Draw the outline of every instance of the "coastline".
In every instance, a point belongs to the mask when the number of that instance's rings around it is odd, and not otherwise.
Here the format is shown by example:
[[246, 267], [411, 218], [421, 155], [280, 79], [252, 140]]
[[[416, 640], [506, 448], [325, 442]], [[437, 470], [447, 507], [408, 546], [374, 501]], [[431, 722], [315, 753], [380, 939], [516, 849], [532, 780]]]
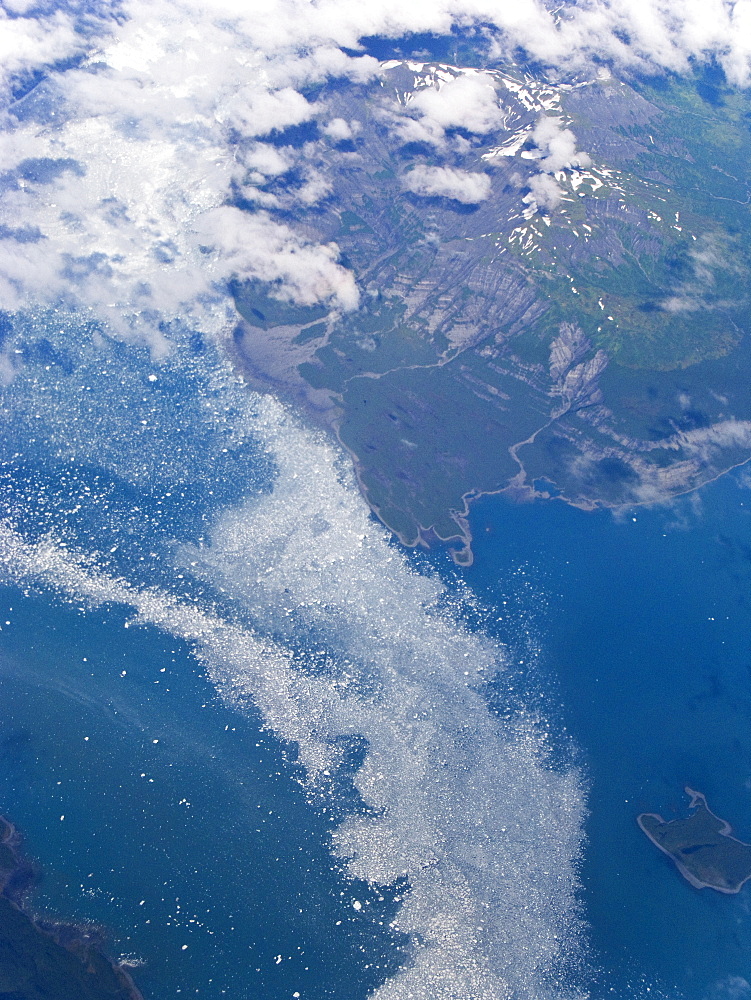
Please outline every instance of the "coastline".
[[[751, 461], [747, 456], [728, 456], [725, 462], [697, 463], [680, 479], [669, 479], [660, 474], [644, 480], [642, 488], [626, 498], [609, 496], [596, 488], [578, 493], [568, 485], [549, 480], [556, 493], [538, 487], [539, 479], [529, 472], [520, 454], [522, 449], [534, 443], [538, 436], [570, 413], [571, 408], [550, 413], [526, 438], [507, 445], [505, 449], [517, 471], [493, 487], [470, 486], [456, 498], [456, 505], [440, 511], [434, 523], [423, 524], [405, 508], [410, 524], [407, 532], [383, 514], [385, 497], [367, 479], [368, 464], [360, 453], [343, 439], [342, 428], [345, 417], [341, 398], [335, 390], [315, 388], [294, 367], [302, 358], [309, 363], [315, 354], [308, 347], [296, 349], [289, 354], [290, 335], [297, 327], [279, 326], [275, 349], [267, 349], [260, 358], [247, 352], [246, 335], [255, 328], [244, 317], [237, 324], [234, 343], [230, 354], [237, 373], [253, 391], [275, 395], [291, 405], [304, 420], [332, 435], [349, 457], [360, 492], [373, 514], [407, 548], [446, 545], [454, 564], [466, 568], [473, 564], [473, 539], [470, 522], [472, 504], [483, 497], [503, 496], [515, 503], [555, 500], [575, 509], [587, 512], [602, 510], [622, 511], [664, 503], [695, 492]], [[409, 369], [442, 368], [459, 356], [454, 356], [431, 365], [408, 365]], [[400, 369], [392, 369], [387, 372], [367, 373], [352, 377], [377, 379]], [[609, 449], [591, 453], [591, 461], [608, 456]], [[268, 340], [271, 330], [263, 328], [263, 338]], [[447, 519], [454, 523], [455, 530], [448, 530]], [[444, 523], [437, 529], [435, 525], [440, 518]], [[670, 447], [679, 447], [678, 438]], [[280, 353], [278, 342], [285, 346]]]
[[[126, 968], [107, 954], [102, 929], [91, 926], [83, 926], [34, 915], [25, 904], [26, 898], [37, 877], [37, 870], [21, 851], [21, 837], [13, 823], [0, 814], [0, 937], [3, 947], [0, 957], [0, 994], [5, 988], [7, 979], [14, 983], [13, 996], [41, 997], [50, 977], [59, 985], [61, 998], [71, 995], [70, 988], [80, 991], [80, 1000], [145, 1000]], [[39, 982], [41, 976], [47, 977], [44, 983]]]
[[[679, 820], [667, 821], [659, 814], [653, 813], [642, 813], [637, 816], [637, 823], [642, 831], [656, 847], [671, 859], [680, 873], [693, 887], [698, 889], [709, 888], [722, 893], [731, 895], [739, 893], [743, 887], [751, 878], [751, 870], [742, 880], [731, 886], [723, 886], [701, 880], [689, 869], [682, 862], [677, 856], [675, 852], [669, 850], [655, 837], [645, 824], [644, 820], [653, 820], [661, 826], [668, 826], [672, 823], [679, 822], [688, 822]], [[727, 821], [720, 818], [709, 809], [704, 795], [686, 785], [684, 791], [690, 798], [689, 809], [703, 808], [709, 816], [719, 824], [716, 834], [744, 847], [750, 846], [732, 835], [732, 827]]]

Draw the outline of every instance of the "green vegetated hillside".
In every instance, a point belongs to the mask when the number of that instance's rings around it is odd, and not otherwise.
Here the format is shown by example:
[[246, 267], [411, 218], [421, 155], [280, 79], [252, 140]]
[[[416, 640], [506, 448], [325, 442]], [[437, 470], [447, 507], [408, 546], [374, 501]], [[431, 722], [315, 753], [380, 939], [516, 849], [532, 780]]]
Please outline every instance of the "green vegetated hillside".
[[[379, 516], [409, 544], [438, 537], [460, 539], [459, 560], [469, 559], [465, 501], [480, 492], [507, 489], [521, 497], [554, 495], [586, 507], [663, 499], [694, 487], [751, 456], [751, 396], [744, 372], [749, 351], [751, 240], [749, 177], [751, 130], [745, 98], [708, 71], [692, 80], [664, 78], [628, 84], [612, 79], [551, 88], [515, 67], [493, 71], [507, 130], [479, 137], [455, 128], [442, 149], [400, 141], [397, 121], [409, 113], [410, 94], [463, 72], [457, 68], [410, 64], [384, 70], [383, 86], [339, 88], [326, 95], [333, 110], [356, 116], [362, 127], [346, 151], [320, 148], [332, 182], [332, 195], [305, 220], [322, 240], [335, 241], [362, 290], [361, 307], [348, 315], [282, 303], [273, 287], [247, 285], [234, 290], [244, 323], [238, 331], [239, 361], [256, 381], [287, 393], [334, 429], [354, 457], [364, 493]], [[557, 172], [561, 200], [547, 207], [530, 204], [530, 180], [539, 169], [532, 129], [542, 115], [554, 116], [572, 129], [592, 165]], [[419, 197], [405, 190], [404, 177], [419, 164], [485, 172], [492, 179], [491, 195], [474, 206], [444, 197]]]

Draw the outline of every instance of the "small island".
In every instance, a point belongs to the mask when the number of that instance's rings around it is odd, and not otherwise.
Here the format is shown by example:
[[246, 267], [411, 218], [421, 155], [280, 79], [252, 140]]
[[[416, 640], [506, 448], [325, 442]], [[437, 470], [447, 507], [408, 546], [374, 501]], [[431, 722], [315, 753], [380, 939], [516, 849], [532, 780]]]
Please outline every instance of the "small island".
[[659, 814], [643, 813], [636, 818], [639, 826], [655, 845], [672, 859], [679, 871], [690, 884], [697, 888], [711, 888], [723, 893], [738, 893], [746, 881], [751, 880], [751, 846], [731, 836], [732, 826], [711, 812], [703, 795], [687, 786], [684, 790], [691, 800], [689, 806], [693, 811], [688, 818], [665, 821]]
[[24, 909], [24, 900], [35, 879], [35, 869], [19, 851], [20, 838], [14, 826], [0, 815], [0, 996], [21, 1000], [105, 1000], [144, 1000], [126, 971], [105, 955], [102, 934], [92, 926], [81, 927], [34, 918]]

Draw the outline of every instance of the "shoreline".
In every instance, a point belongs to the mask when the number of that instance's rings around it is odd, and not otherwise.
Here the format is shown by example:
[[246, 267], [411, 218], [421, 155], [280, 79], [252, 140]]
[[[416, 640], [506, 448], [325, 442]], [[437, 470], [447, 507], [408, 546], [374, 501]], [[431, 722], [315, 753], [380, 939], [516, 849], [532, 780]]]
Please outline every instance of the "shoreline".
[[[243, 350], [241, 337], [230, 350], [230, 357], [237, 373], [252, 391], [272, 395], [288, 404], [303, 420], [331, 435], [350, 460], [359, 491], [374, 516], [407, 548], [446, 546], [454, 564], [465, 568], [471, 566], [474, 559], [470, 522], [472, 504], [485, 497], [501, 496], [517, 504], [558, 501], [569, 507], [586, 512], [609, 511], [616, 513], [642, 507], [651, 508], [691, 494], [751, 462], [751, 457], [728, 462], [720, 467], [696, 469], [694, 477], [642, 497], [636, 496], [628, 500], [610, 500], [596, 496], [569, 496], [563, 488], [552, 496], [547, 490], [536, 488], [519, 454], [522, 448], [535, 442], [536, 437], [567, 413], [554, 413], [527, 437], [508, 446], [507, 450], [518, 470], [508, 481], [486, 489], [471, 486], [460, 495], [456, 508], [445, 511], [457, 529], [443, 536], [433, 524], [425, 525], [416, 520], [408, 536], [382, 516], [382, 505], [366, 484], [364, 474], [367, 466], [360, 454], [344, 442], [341, 432], [344, 415], [340, 400], [334, 390], [315, 390], [302, 376], [292, 377], [288, 369], [270, 372], [258, 368]], [[243, 317], [236, 326], [243, 335], [252, 327]], [[455, 358], [451, 358], [434, 365], [416, 365], [407, 367], [422, 368], [443, 367]], [[368, 374], [354, 377], [379, 378], [388, 373]]]
[[[41, 952], [49, 959], [57, 960], [60, 975], [79, 976], [86, 989], [86, 1000], [99, 996], [121, 1000], [146, 1000], [126, 968], [107, 953], [103, 929], [95, 925], [82, 925], [33, 913], [24, 903], [38, 876], [38, 869], [21, 851], [22, 838], [14, 824], [6, 816], [0, 815], [0, 904], [5, 910], [5, 918], [0, 925], [0, 934], [4, 941], [11, 938], [15, 962], [25, 970], [24, 959], [35, 960], [34, 950]], [[0, 975], [5, 970], [0, 962]]]
[[[644, 812], [638, 815], [636, 820], [641, 830], [660, 851], [668, 856], [675, 865], [681, 875], [696, 889], [708, 888], [729, 895], [738, 894], [746, 883], [751, 879], [751, 872], [737, 884], [733, 886], [722, 886], [700, 880], [683, 864], [676, 854], [664, 847], [644, 824], [643, 819], [653, 819], [662, 826], [667, 826], [674, 822], [681, 822], [681, 820], [666, 821], [660, 814]], [[690, 798], [689, 809], [695, 809], [700, 806], [704, 808], [709, 815], [721, 825], [716, 832], [723, 837], [745, 847], [751, 846], [740, 840], [732, 835], [732, 826], [726, 821], [717, 816], [708, 806], [704, 795], [686, 785], [683, 790]]]

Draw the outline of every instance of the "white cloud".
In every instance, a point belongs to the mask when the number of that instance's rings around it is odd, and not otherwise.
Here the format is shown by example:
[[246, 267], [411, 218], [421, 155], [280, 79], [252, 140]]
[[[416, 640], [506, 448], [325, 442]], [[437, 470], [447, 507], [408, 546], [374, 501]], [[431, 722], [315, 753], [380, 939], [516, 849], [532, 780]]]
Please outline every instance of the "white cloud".
[[436, 86], [419, 89], [407, 106], [407, 111], [420, 116], [419, 124], [434, 142], [441, 142], [446, 130], [459, 127], [474, 134], [483, 135], [498, 127], [502, 121], [502, 114], [491, 77], [483, 73], [466, 73], [446, 82], [438, 81]]
[[35, 6], [36, 0], [5, 0], [3, 5], [5, 10], [18, 15], [25, 14]]
[[[70, 57], [84, 50], [83, 38], [76, 34], [74, 22], [70, 17], [59, 11], [45, 18], [10, 16], [0, 7], [0, 89], [6, 90], [19, 74], [34, 72], [45, 66]], [[16, 13], [23, 13], [23, 5], [12, 5], [9, 9]]]
[[751, 444], [751, 421], [729, 419], [721, 421], [706, 428], [700, 428], [675, 434], [670, 440], [673, 447], [682, 449], [689, 455], [697, 457], [703, 465], [716, 459], [718, 452], [724, 449], [739, 449], [746, 450]]
[[352, 138], [360, 128], [360, 123], [355, 120], [348, 122], [342, 118], [338, 117], [333, 119], [322, 129], [323, 133], [331, 138], [335, 141], [344, 141]]
[[309, 121], [316, 114], [317, 108], [308, 102], [303, 95], [289, 86], [273, 91], [266, 91], [255, 86], [249, 86], [232, 95], [217, 114], [219, 120], [231, 126], [244, 136], [261, 136]]
[[[735, 83], [751, 82], [751, 0], [595, 0], [564, 8], [557, 21], [540, 0], [500, 4], [495, 0], [377, 0], [360, 6], [337, 0], [253, 0], [124, 0], [117, 20], [106, 5], [86, 5], [87, 30], [78, 32], [74, 6], [65, 14], [52, 5], [10, 0], [0, 12], [0, 84], [7, 88], [23, 76], [90, 50], [89, 62], [49, 74], [45, 85], [58, 109], [57, 125], [16, 121], [6, 109], [1, 153], [5, 170], [28, 157], [70, 158], [81, 163], [81, 173], [67, 171], [50, 184], [29, 183], [3, 192], [0, 225], [16, 229], [20, 220], [43, 235], [36, 243], [0, 239], [0, 288], [7, 308], [67, 297], [129, 330], [145, 329], [158, 311], [212, 321], [223, 312], [221, 284], [244, 260], [248, 278], [270, 273], [279, 293], [308, 300], [314, 291], [343, 309], [357, 301], [352, 277], [337, 262], [335, 249], [299, 237], [295, 248], [287, 226], [268, 239], [276, 222], [268, 214], [254, 224], [277, 262], [230, 248], [222, 264], [221, 233], [213, 233], [214, 253], [208, 257], [200, 249], [201, 218], [223, 207], [237, 184], [263, 209], [301, 210], [324, 197], [330, 182], [321, 163], [310, 169], [307, 182], [280, 195], [262, 190], [265, 182], [298, 164], [303, 154], [249, 141], [318, 117], [327, 122], [326, 106], [306, 99], [300, 87], [336, 74], [367, 83], [378, 73], [378, 63], [369, 56], [353, 56], [363, 36], [450, 31], [452, 26], [483, 23], [504, 52], [523, 44], [533, 57], [556, 68], [589, 68], [593, 56], [622, 65], [685, 69], [691, 59], [717, 58]], [[414, 136], [441, 143], [446, 130], [457, 126], [482, 136], [500, 123], [494, 89], [479, 71], [419, 92], [412, 103]], [[557, 170], [586, 163], [570, 131], [549, 119], [537, 127], [540, 173], [529, 190], [540, 205], [551, 206], [557, 196], [550, 179]], [[404, 176], [406, 189], [474, 205], [489, 196], [489, 176], [447, 167], [418, 167]], [[345, 119], [328, 120], [325, 134], [345, 137]], [[243, 137], [239, 147], [229, 143], [230, 132]]]
[[354, 309], [358, 303], [358, 293], [352, 274], [337, 263], [338, 249], [335, 244], [321, 245], [308, 243], [288, 227], [275, 222], [265, 213], [250, 214], [230, 206], [220, 206], [200, 216], [197, 222], [197, 235], [202, 246], [209, 245], [215, 252], [213, 265], [225, 279], [235, 274], [252, 276], [266, 282], [274, 282], [277, 296], [305, 305], [311, 305], [334, 297], [343, 309]]
[[333, 189], [333, 183], [316, 170], [310, 170], [304, 183], [296, 190], [295, 195], [296, 199], [304, 205], [308, 206], [312, 206], [317, 204], [329, 195]]
[[530, 205], [533, 201], [540, 208], [552, 209], [560, 203], [563, 193], [562, 189], [552, 176], [543, 172], [532, 176], [528, 181], [529, 192], [525, 195], [523, 200]]
[[563, 128], [560, 117], [542, 115], [538, 121], [531, 135], [538, 149], [531, 155], [537, 156], [540, 173], [532, 176], [527, 183], [530, 190], [523, 200], [527, 203], [542, 208], [554, 208], [563, 198], [563, 190], [552, 176], [566, 169], [591, 166], [591, 160], [588, 154], [576, 151], [576, 139], [574, 134], [569, 128]]
[[714, 985], [711, 995], [711, 1000], [747, 1000], [751, 995], [751, 985], [746, 979], [736, 976], [730, 976], [726, 979], [718, 982]]
[[287, 172], [291, 166], [290, 158], [277, 148], [271, 145], [263, 143], [257, 143], [249, 150], [242, 154], [243, 163], [247, 168], [267, 177], [273, 177], [281, 175]]
[[742, 275], [742, 269], [733, 259], [732, 248], [728, 246], [724, 250], [716, 237], [707, 233], [701, 237], [689, 255], [693, 273], [677, 285], [673, 293], [661, 302], [661, 307], [669, 313], [683, 313], [729, 305], [727, 301], [710, 298], [715, 288], [717, 274], [721, 272]]
[[747, 87], [751, 81], [751, 6], [747, 0], [597, 0], [566, 8], [555, 8], [564, 15], [555, 22], [551, 13], [538, 0], [520, 0], [490, 14], [490, 19], [503, 33], [495, 48], [507, 51], [509, 43], [523, 46], [535, 59], [564, 71], [572, 69], [591, 69], [594, 61], [649, 70], [660, 69], [686, 73], [692, 61], [704, 62], [717, 58], [731, 83]]
[[[353, 276], [338, 263], [335, 245], [319, 246], [266, 215], [225, 209], [231, 185], [261, 184], [288, 171], [299, 154], [264, 143], [229, 144], [228, 128], [235, 129], [248, 138], [308, 120], [320, 111], [290, 86], [266, 86], [267, 54], [258, 52], [225, 16], [158, 0], [153, 5], [129, 3], [131, 15], [111, 36], [102, 36], [91, 64], [50, 75], [48, 85], [60, 111], [59, 124], [44, 130], [15, 121], [0, 139], [0, 154], [6, 171], [28, 158], [67, 158], [81, 166], [44, 185], [31, 181], [2, 193], [0, 220], [6, 238], [0, 239], [0, 294], [5, 309], [58, 303], [95, 311], [112, 330], [128, 338], [145, 339], [157, 354], [165, 350], [163, 335], [156, 332], [158, 316], [179, 316], [211, 329], [227, 320], [226, 282], [231, 278], [260, 278], [273, 282], [275, 295], [299, 302], [325, 301], [340, 309], [355, 308], [358, 296]], [[287, 197], [304, 206], [314, 204], [328, 193], [328, 179], [310, 170], [306, 182]], [[247, 185], [242, 192], [262, 208], [274, 208], [277, 196]], [[23, 243], [11, 238], [19, 220], [41, 232], [41, 240]], [[36, 44], [37, 62], [52, 51]], [[242, 253], [238, 233], [247, 244]]]
[[488, 198], [491, 190], [491, 182], [488, 174], [471, 172], [453, 168], [418, 165], [403, 177], [402, 182], [405, 189], [420, 196], [436, 196], [445, 197], [464, 204], [476, 204]]
[[[336, 0], [323, 0], [314, 6], [303, 0], [258, 0], [249, 6], [245, 0], [207, 0], [202, 5], [192, 0], [125, 0], [123, 12], [142, 25], [169, 25], [178, 49], [180, 37], [187, 32], [214, 34], [218, 24], [224, 24], [238, 38], [242, 35], [249, 44], [243, 55], [227, 49], [226, 67], [251, 63], [250, 53], [266, 54], [268, 87], [273, 90], [332, 74], [350, 74], [365, 79], [377, 72], [377, 63], [371, 57], [351, 58], [341, 48], [357, 49], [361, 38], [370, 34], [396, 36], [413, 32], [448, 33], [453, 25], [482, 24], [495, 31], [496, 50], [507, 55], [515, 45], [524, 47], [534, 59], [563, 70], [591, 67], [592, 61], [685, 71], [692, 60], [718, 59], [733, 83], [744, 85], [751, 81], [751, 2], [745, 0], [595, 0], [552, 10], [541, 0], [522, 0], [501, 4], [494, 0], [416, 0], [408, 5], [396, 0], [380, 0], [358, 5]], [[0, 61], [7, 73], [49, 62], [81, 43], [70, 34], [70, 24], [65, 15], [55, 12], [39, 18], [2, 18], [8, 59]], [[12, 9], [29, 11], [25, 0], [12, 0]], [[141, 40], [148, 42], [148, 29]]]
[[576, 151], [576, 139], [574, 134], [570, 129], [562, 127], [561, 119], [555, 116], [541, 116], [532, 133], [532, 137], [540, 151], [544, 154], [539, 163], [540, 170], [547, 173], [555, 173], [565, 168], [578, 167], [586, 167], [591, 165], [590, 157], [585, 153]]
[[[221, 331], [236, 320], [225, 295], [228, 280], [235, 277], [268, 281], [275, 296], [303, 304], [325, 303], [339, 309], [356, 309], [359, 294], [352, 274], [341, 265], [335, 243], [318, 244], [264, 210], [242, 211], [228, 203], [232, 189], [255, 170], [262, 182], [298, 165], [301, 155], [253, 140], [330, 113], [299, 93], [302, 86], [336, 74], [367, 82], [378, 72], [375, 59], [348, 55], [366, 35], [451, 31], [452, 25], [480, 24], [497, 27], [499, 52], [522, 44], [537, 60], [562, 69], [591, 68], [592, 55], [623, 65], [686, 69], [691, 58], [717, 57], [734, 83], [751, 82], [751, 2], [740, 0], [585, 0], [556, 21], [540, 0], [373, 0], [366, 4], [324, 0], [124, 0], [121, 19], [101, 23], [98, 38], [76, 34], [73, 18], [56, 10], [36, 17], [0, 17], [0, 82], [9, 88], [20, 76], [68, 58], [91, 46], [91, 59], [83, 66], [51, 73], [47, 82], [59, 112], [58, 124], [16, 120], [6, 110], [3, 164], [8, 171], [27, 157], [68, 158], [82, 165], [45, 184], [29, 181], [3, 190], [0, 223], [16, 229], [20, 220], [42, 234], [35, 243], [0, 238], [0, 298], [5, 309], [64, 303], [99, 316], [122, 336], [144, 339], [156, 354], [168, 350], [158, 320], [178, 316], [197, 328]], [[503, 920], [493, 947], [474, 932], [486, 901], [462, 909], [469, 865], [463, 843], [467, 823], [452, 828], [462, 866], [437, 910], [412, 894], [401, 926], [429, 941], [395, 987], [385, 986], [382, 995], [438, 995], [455, 969], [454, 996], [510, 994], [484, 966], [512, 958], [528, 981], [516, 992], [534, 996], [545, 954], [529, 944], [530, 913], [523, 899], [522, 920], [511, 929], [523, 946], [510, 950]], [[456, 125], [482, 136], [497, 126], [494, 96], [479, 74], [474, 83], [448, 84], [440, 91], [422, 92], [411, 127], [435, 141]], [[422, 164], [403, 176], [404, 188], [422, 196], [439, 195], [471, 206], [489, 197], [491, 184], [488, 174]], [[560, 194], [553, 173], [584, 161], [569, 130], [541, 122], [536, 131], [539, 169], [529, 193], [549, 207]], [[680, 441], [696, 454], [751, 440], [751, 426], [730, 422]], [[316, 168], [301, 187], [288, 193], [294, 208], [314, 203], [327, 192], [327, 177]], [[570, 843], [548, 824], [540, 836], [553, 858], [549, 871], [562, 872], [561, 858], [573, 868]], [[554, 916], [569, 909], [558, 878], [545, 902]], [[449, 946], [438, 974], [427, 966], [449, 927]], [[560, 919], [544, 945], [555, 958], [563, 946]], [[435, 877], [423, 862], [410, 873], [430, 885]], [[29, 14], [27, 0], [6, 0], [5, 9]], [[12, 358], [0, 357], [0, 379], [12, 378]], [[319, 464], [313, 477], [315, 510], [320, 510]], [[406, 830], [413, 830], [412, 798], [401, 796], [408, 805]], [[406, 774], [414, 773], [412, 747], [405, 748]], [[532, 856], [535, 890], [543, 866]], [[256, 191], [269, 210], [277, 196]], [[504, 891], [517, 885], [500, 871]], [[579, 802], [570, 788], [562, 803]], [[239, 147], [230, 141], [230, 130], [241, 136]], [[290, 545], [294, 558], [306, 548]], [[406, 729], [398, 717], [392, 732]]]

